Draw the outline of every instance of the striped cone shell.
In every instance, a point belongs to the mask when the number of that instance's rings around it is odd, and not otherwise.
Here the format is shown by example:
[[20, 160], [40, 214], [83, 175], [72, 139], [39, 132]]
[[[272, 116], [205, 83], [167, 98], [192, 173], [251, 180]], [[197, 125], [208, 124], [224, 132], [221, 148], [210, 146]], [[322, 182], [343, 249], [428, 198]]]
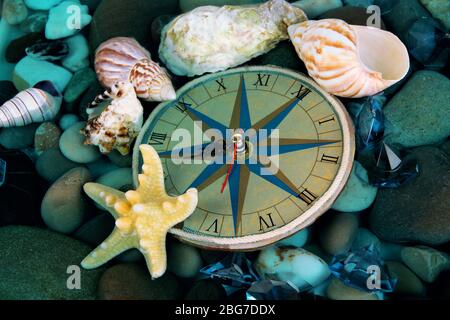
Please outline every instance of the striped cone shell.
[[100, 45], [96, 52], [95, 61], [95, 68], [99, 80], [104, 87], [109, 88], [118, 82], [129, 82], [133, 84], [138, 97], [150, 101], [161, 101], [172, 100], [176, 98], [176, 94], [170, 79], [165, 70], [152, 60], [149, 52], [138, 43], [135, 39], [126, 37], [117, 37], [109, 40]]
[[350, 25], [339, 19], [325, 19], [317, 21], [308, 21], [290, 26], [288, 32], [298, 54], [305, 64], [310, 76], [329, 93], [342, 97], [357, 98], [374, 95], [393, 85], [405, 77], [409, 70], [410, 63], [407, 50], [403, 43], [392, 33], [373, 27]]
[[[0, 108], [0, 127], [16, 127], [25, 126], [34, 123], [38, 123], [53, 120], [58, 113], [63, 99], [50, 82], [42, 82], [33, 87], [20, 92], [13, 98], [3, 104]], [[50, 92], [44, 91], [45, 88], [51, 88]]]

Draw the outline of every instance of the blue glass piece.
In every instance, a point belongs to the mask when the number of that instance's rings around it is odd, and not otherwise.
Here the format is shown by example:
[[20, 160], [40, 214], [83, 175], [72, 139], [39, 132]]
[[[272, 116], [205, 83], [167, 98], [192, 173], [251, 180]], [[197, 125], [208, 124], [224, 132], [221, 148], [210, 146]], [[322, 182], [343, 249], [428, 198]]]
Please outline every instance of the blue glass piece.
[[6, 179], [6, 172], [7, 164], [5, 160], [0, 159], [0, 187], [5, 183]]
[[296, 300], [298, 295], [299, 291], [294, 285], [288, 282], [271, 280], [263, 280], [255, 283], [247, 290], [246, 295], [247, 300]]
[[368, 150], [367, 152], [360, 155], [359, 159], [368, 172], [370, 183], [374, 186], [381, 188], [397, 188], [407, 183], [412, 179], [416, 177], [420, 169], [417, 159], [411, 154], [406, 151], [402, 151], [382, 141], [376, 145], [373, 150]]
[[332, 274], [346, 285], [369, 292], [391, 292], [394, 290], [397, 280], [392, 277], [380, 257], [378, 249], [373, 245], [372, 245], [353, 251], [351, 251], [346, 254], [335, 257], [331, 263], [330, 270]]
[[[406, 34], [405, 43], [408, 48], [411, 55], [419, 62], [426, 66], [430, 65], [450, 44], [450, 33], [446, 32], [442, 26], [434, 19], [425, 17], [419, 19], [412, 24]], [[446, 54], [448, 58], [448, 52]]]
[[383, 106], [386, 102], [386, 98], [382, 93], [377, 95], [362, 99], [358, 102], [349, 103], [347, 106], [351, 114], [354, 121], [356, 130], [357, 145], [358, 151], [363, 151], [367, 149], [371, 149], [383, 138], [385, 129], [384, 122]]

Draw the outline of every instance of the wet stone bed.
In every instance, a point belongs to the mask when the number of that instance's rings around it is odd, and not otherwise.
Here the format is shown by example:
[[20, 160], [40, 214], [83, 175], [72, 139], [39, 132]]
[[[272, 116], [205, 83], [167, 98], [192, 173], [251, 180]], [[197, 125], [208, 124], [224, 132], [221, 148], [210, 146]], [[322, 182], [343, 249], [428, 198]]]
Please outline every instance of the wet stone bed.
[[[411, 70], [401, 82], [375, 96], [358, 99], [341, 99], [351, 115], [356, 128], [357, 149], [355, 163], [346, 187], [331, 209], [308, 228], [261, 251], [246, 253], [228, 253], [203, 250], [181, 243], [169, 235], [167, 239], [168, 271], [160, 279], [152, 280], [140, 251], [132, 250], [123, 253], [102, 267], [92, 270], [77, 269], [82, 259], [109, 235], [114, 227], [113, 217], [89, 200], [82, 188], [86, 182], [97, 182], [125, 192], [133, 187], [131, 155], [123, 156], [116, 151], [103, 156], [95, 146], [83, 144], [84, 138], [80, 133], [87, 120], [86, 108], [104, 89], [98, 81], [93, 65], [94, 50], [103, 42], [117, 36], [133, 37], [158, 60], [158, 47], [162, 28], [177, 15], [203, 5], [250, 4], [262, 2], [257, 0], [174, 0], [158, 1], [136, 0], [0, 0], [0, 105], [42, 80], [51, 80], [63, 94], [61, 110], [52, 121], [24, 126], [0, 129], [0, 299], [188, 299], [302, 299], [311, 300], [334, 299], [362, 300], [435, 299], [450, 298], [450, 104], [449, 56], [450, 50], [450, 3], [445, 0], [355, 0], [315, 1], [315, 19], [338, 18], [355, 25], [364, 25], [372, 14], [365, 12], [368, 6], [376, 4], [381, 11], [381, 27], [396, 34], [406, 45], [411, 59]], [[273, 65], [308, 74], [289, 41], [284, 41], [271, 51], [250, 61], [245, 65]], [[81, 6], [81, 31], [70, 29], [60, 17], [69, 5]], [[381, 277], [378, 288], [367, 289], [367, 281], [372, 281], [368, 268], [379, 265]], [[67, 278], [77, 270], [81, 273], [81, 289], [69, 290], [68, 285], [77, 283]], [[177, 89], [194, 78], [171, 75], [173, 84]], [[145, 119], [159, 103], [142, 101]]]

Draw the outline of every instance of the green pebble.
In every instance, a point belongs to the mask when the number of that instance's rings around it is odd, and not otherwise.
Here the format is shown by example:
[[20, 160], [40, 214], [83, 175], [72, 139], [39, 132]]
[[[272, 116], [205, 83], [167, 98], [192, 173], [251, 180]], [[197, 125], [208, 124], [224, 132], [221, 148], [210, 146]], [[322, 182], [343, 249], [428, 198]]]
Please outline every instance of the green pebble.
[[44, 151], [38, 158], [35, 165], [36, 170], [41, 177], [50, 182], [54, 182], [65, 173], [74, 168], [79, 167], [79, 164], [76, 163], [69, 160], [60, 152], [59, 148]]
[[33, 145], [35, 132], [39, 124], [31, 124], [31, 125], [20, 127], [2, 128], [0, 132], [0, 145], [7, 149], [24, 149], [32, 145]]
[[115, 224], [115, 220], [109, 212], [102, 212], [102, 213], [83, 224], [73, 235], [73, 237], [88, 244], [92, 246], [97, 246], [101, 244], [111, 233], [114, 228]]
[[102, 156], [97, 160], [86, 165], [88, 169], [89, 169], [94, 180], [98, 179], [101, 176], [108, 173], [109, 172], [119, 169], [119, 168], [109, 161], [107, 157]]
[[290, 41], [284, 41], [280, 43], [272, 50], [258, 58], [260, 64], [265, 65], [272, 65], [304, 72], [305, 73], [307, 72], [305, 67], [302, 61], [297, 54], [294, 47]]
[[309, 237], [309, 232], [308, 228], [302, 229], [304, 230], [299, 231], [293, 235], [278, 242], [277, 241], [277, 246], [288, 246], [295, 247], [299, 248], [304, 246], [307, 242]]
[[75, 273], [67, 273], [69, 266], [79, 266], [80, 261], [91, 251], [90, 247], [72, 238], [47, 230], [37, 228], [21, 226], [0, 227], [0, 250], [1, 254], [0, 265], [0, 298], [8, 300], [95, 300], [97, 285], [102, 269], [88, 271], [79, 267], [81, 283], [80, 289], [68, 290], [67, 283], [74, 284], [69, 277]]
[[171, 274], [166, 272], [163, 276], [157, 279], [153, 280], [145, 267], [139, 264], [131, 263], [124, 263], [109, 268], [102, 275], [98, 285], [98, 299], [103, 300], [169, 300], [180, 299], [182, 296], [182, 289], [180, 284], [176, 277]]
[[65, 41], [69, 48], [69, 54], [63, 58], [62, 63], [65, 68], [73, 72], [75, 72], [86, 68], [90, 65], [89, 58], [89, 50], [88, 43], [85, 37], [81, 33], [68, 38]]
[[43, 122], [37, 129], [35, 133], [34, 142], [35, 151], [39, 155], [45, 151], [50, 149], [59, 148], [59, 142], [61, 131], [57, 125], [51, 122]]
[[450, 2], [447, 0], [420, 0], [421, 2], [428, 10], [432, 15], [432, 16], [438, 20], [446, 27], [447, 31], [450, 31]]
[[2, 17], [7, 23], [11, 25], [15, 25], [19, 24], [25, 20], [28, 16], [28, 10], [26, 6], [25, 5], [23, 0], [4, 0], [3, 6], [2, 9]]
[[39, 82], [46, 80], [51, 81], [55, 86], [59, 92], [63, 92], [70, 81], [72, 77], [72, 73], [61, 67], [49, 62], [41, 60], [36, 60], [27, 56], [18, 62], [14, 69], [13, 78], [13, 82], [19, 92], [32, 87]]
[[95, 181], [98, 183], [125, 192], [131, 189], [133, 185], [133, 181], [132, 172], [131, 168], [121, 168], [108, 172], [100, 177]]
[[41, 216], [48, 227], [56, 231], [67, 234], [71, 233], [81, 226], [85, 218], [86, 204], [82, 189], [84, 184], [92, 180], [89, 172], [86, 168], [78, 167], [69, 171], [58, 179], [48, 190], [43, 199], [41, 206]]
[[391, 277], [397, 280], [394, 291], [395, 293], [402, 294], [410, 296], [423, 296], [425, 292], [425, 288], [423, 284], [417, 276], [409, 269], [402, 263], [395, 261], [386, 261], [386, 265], [388, 269], [389, 273]]
[[132, 155], [131, 151], [128, 155], [123, 156], [125, 155], [119, 154], [121, 153], [116, 150], [114, 150], [107, 155], [110, 161], [114, 164], [119, 167], [131, 167], [132, 165]]
[[398, 92], [384, 108], [385, 113], [386, 125], [385, 134], [387, 143], [398, 144], [407, 148], [440, 143], [450, 136], [450, 80], [442, 74], [432, 71], [418, 71], [411, 78], [399, 93]]
[[76, 123], [79, 122], [79, 117], [74, 114], [65, 114], [60, 118], [59, 123], [60, 128], [65, 131], [66, 130]]
[[218, 301], [226, 299], [226, 292], [224, 288], [219, 284], [212, 280], [206, 279], [207, 280], [202, 280], [195, 283], [186, 295], [185, 300], [214, 300]]
[[357, 234], [359, 224], [357, 215], [350, 213], [339, 213], [331, 212], [329, 215], [324, 217], [326, 219], [321, 221], [319, 232], [319, 238], [321, 246], [324, 250], [326, 252], [331, 255], [339, 255], [347, 252], [350, 248]]
[[365, 228], [359, 228], [357, 231], [355, 238], [353, 241], [352, 246], [351, 245], [352, 250], [356, 250], [364, 248], [372, 245], [379, 250], [381, 246], [381, 243], [379, 239], [372, 232]]
[[450, 256], [447, 254], [426, 246], [420, 246], [416, 247], [407, 247], [403, 249], [401, 253], [402, 261], [416, 274], [425, 282], [430, 283], [434, 282], [442, 271], [450, 269]]
[[182, 243], [174, 241], [169, 248], [168, 253], [168, 270], [172, 272], [176, 275], [183, 278], [191, 278], [196, 276], [199, 270], [202, 266], [202, 260], [199, 251], [195, 247]]
[[74, 73], [72, 80], [69, 83], [64, 94], [64, 100], [69, 103], [74, 102], [94, 83], [98, 80], [95, 72], [90, 68], [86, 68], [81, 70]]
[[101, 154], [96, 146], [84, 144], [85, 136], [79, 131], [86, 127], [86, 122], [78, 122], [65, 131], [61, 136], [59, 144], [61, 152], [70, 160], [75, 162], [84, 164], [93, 162], [97, 160], [101, 157]]
[[351, 175], [345, 187], [333, 205], [332, 209], [343, 212], [359, 212], [369, 207], [374, 201], [376, 197], [378, 189], [370, 185], [367, 171], [359, 162], [355, 161], [353, 167]]

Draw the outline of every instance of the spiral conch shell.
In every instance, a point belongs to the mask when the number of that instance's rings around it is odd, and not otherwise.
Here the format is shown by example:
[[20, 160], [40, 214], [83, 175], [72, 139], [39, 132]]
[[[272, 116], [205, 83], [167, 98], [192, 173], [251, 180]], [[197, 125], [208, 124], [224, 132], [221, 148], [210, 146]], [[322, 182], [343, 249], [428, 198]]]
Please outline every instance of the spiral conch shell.
[[181, 15], [176, 18], [165, 27], [162, 32], [159, 53], [161, 59], [174, 74], [181, 75], [193, 76], [211, 72], [215, 72], [227, 69], [244, 63], [255, 57], [265, 53], [274, 48], [278, 42], [288, 39], [287, 27], [292, 24], [298, 23], [307, 19], [303, 11], [283, 0], [272, 0], [259, 5], [239, 6], [203, 6]]
[[299, 56], [304, 62], [310, 76], [329, 93], [342, 97], [356, 98], [374, 95], [393, 85], [405, 77], [409, 71], [410, 63], [408, 52], [404, 44], [392, 33], [372, 27], [350, 25], [339, 19], [326, 19], [315, 21], [308, 21], [290, 26], [288, 32]]
[[89, 117], [86, 127], [82, 132], [86, 137], [86, 144], [97, 145], [102, 153], [109, 153], [115, 148], [123, 155], [128, 154], [132, 143], [139, 133], [142, 127], [143, 121], [143, 108], [139, 100], [136, 95], [133, 85], [128, 82], [118, 82], [102, 95], [96, 98], [95, 100], [87, 110]]
[[34, 123], [38, 123], [53, 120], [58, 113], [60, 109], [62, 101], [62, 96], [51, 82], [47, 81], [42, 81], [31, 88], [21, 91], [13, 98], [3, 104], [0, 108], [0, 128], [5, 127], [16, 127], [25, 126]]
[[135, 39], [126, 37], [116, 37], [105, 42], [98, 47], [95, 58], [95, 68], [99, 80], [104, 87], [109, 88], [118, 82], [130, 81], [134, 87], [138, 97], [148, 101], [161, 101], [172, 100], [176, 98], [176, 94], [171, 81], [165, 70], [152, 60], [149, 52], [138, 43]]

